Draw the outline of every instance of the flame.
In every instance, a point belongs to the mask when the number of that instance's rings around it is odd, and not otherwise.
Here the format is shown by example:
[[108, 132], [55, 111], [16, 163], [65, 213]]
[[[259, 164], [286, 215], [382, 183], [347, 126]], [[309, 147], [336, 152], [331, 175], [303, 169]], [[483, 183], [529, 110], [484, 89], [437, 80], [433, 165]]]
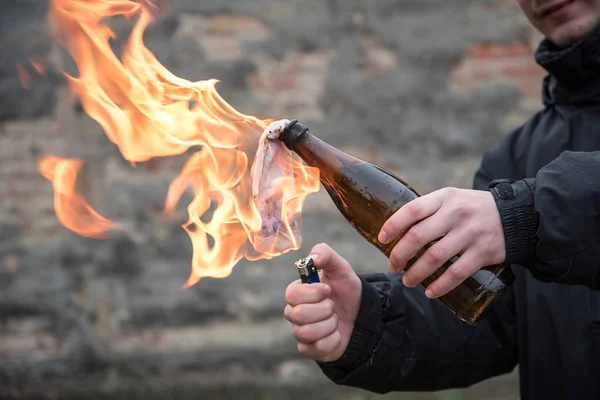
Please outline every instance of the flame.
[[17, 75], [20, 85], [25, 89], [30, 89], [31, 77], [29, 73], [27, 71], [21, 64], [17, 65]]
[[49, 155], [42, 155], [38, 162], [38, 168], [42, 176], [52, 182], [54, 190], [54, 206], [56, 214], [60, 222], [69, 229], [83, 236], [95, 238], [107, 238], [107, 231], [115, 228], [116, 224], [108, 220], [96, 212], [76, 190], [76, 184], [78, 175], [83, 165], [83, 160], [61, 158]]
[[[261, 229], [261, 219], [253, 203], [249, 167], [255, 154], [259, 136], [271, 121], [242, 114], [229, 105], [217, 92], [215, 79], [193, 82], [177, 77], [162, 65], [143, 43], [144, 32], [158, 11], [148, 0], [137, 2], [126, 0], [51, 0], [49, 18], [55, 37], [69, 53], [77, 65], [79, 76], [66, 75], [71, 92], [79, 98], [86, 113], [101, 125], [110, 140], [118, 146], [123, 157], [133, 163], [147, 161], [152, 158], [180, 155], [193, 146], [201, 146], [201, 150], [190, 157], [180, 174], [170, 186], [165, 205], [165, 215], [171, 215], [183, 193], [190, 188], [194, 193], [194, 199], [188, 207], [189, 220], [183, 227], [189, 235], [193, 247], [192, 270], [186, 286], [194, 285], [203, 277], [227, 277], [236, 263], [244, 257], [250, 260], [273, 257], [281, 253], [271, 252], [257, 253], [252, 246], [252, 233]], [[273, 182], [281, 187], [285, 204], [283, 212], [286, 224], [300, 212], [306, 196], [319, 188], [318, 171], [303, 165], [298, 157], [291, 159], [296, 176], [293, 183]], [[113, 52], [110, 42], [117, 37], [106, 24], [106, 18], [120, 16], [136, 20], [121, 60]], [[104, 219], [87, 222], [100, 232], [112, 227]], [[62, 201], [78, 201], [83, 199], [63, 196]], [[71, 230], [75, 226], [60, 221]], [[297, 248], [297, 243], [284, 251]], [[54, 180], [56, 188], [61, 183]], [[88, 214], [91, 209], [83, 207]]]
[[[16, 65], [17, 71], [17, 77], [20, 84], [24, 89], [29, 90], [31, 87], [31, 82], [32, 78], [30, 74], [24, 66], [20, 64]], [[33, 68], [39, 75], [45, 75], [45, 68], [43, 60], [35, 58], [30, 61]]]
[[31, 59], [31, 63], [33, 67], [40, 75], [44, 75], [46, 70], [43, 60], [35, 58], [37, 59]]

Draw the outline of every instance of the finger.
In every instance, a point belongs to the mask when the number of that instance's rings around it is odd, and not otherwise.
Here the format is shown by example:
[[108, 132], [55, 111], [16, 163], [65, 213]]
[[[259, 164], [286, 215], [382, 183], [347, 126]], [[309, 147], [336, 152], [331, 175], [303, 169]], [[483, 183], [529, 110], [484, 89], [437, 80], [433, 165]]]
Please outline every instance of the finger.
[[378, 239], [381, 243], [385, 244], [391, 242], [416, 223], [433, 214], [440, 208], [443, 201], [443, 192], [437, 191], [430, 194], [411, 201], [402, 207], [387, 220], [382, 227], [379, 234]]
[[405, 286], [414, 287], [433, 274], [446, 262], [463, 251], [465, 247], [464, 241], [464, 237], [460, 234], [452, 232], [430, 246], [406, 272], [403, 277], [403, 282]]
[[322, 339], [310, 344], [299, 342], [298, 345], [298, 352], [305, 357], [323, 362], [335, 361], [329, 356], [338, 349], [342, 341], [342, 337], [339, 331], [335, 331], [334, 333]]
[[[394, 247], [390, 255], [389, 259], [393, 270], [399, 271], [405, 268], [408, 261], [415, 257], [420, 250], [430, 243], [438, 239], [448, 233], [452, 228], [451, 219], [439, 213], [432, 216], [412, 226], [402, 237]], [[428, 257], [444, 256], [444, 254], [436, 254], [437, 248], [434, 248]]]
[[352, 268], [349, 263], [327, 244], [323, 243], [314, 246], [311, 251], [309, 257], [312, 258], [317, 268], [322, 270], [323, 274], [330, 280], [334, 280], [342, 278], [353, 272]]
[[457, 261], [452, 264], [441, 276], [428, 286], [425, 292], [426, 296], [430, 298], [436, 298], [446, 294], [455, 288], [480, 269], [485, 266], [480, 261], [476, 251], [468, 251], [459, 257]]
[[298, 325], [292, 324], [292, 330], [294, 338], [299, 342], [308, 343], [312, 343], [330, 335], [337, 330], [339, 318], [334, 314], [328, 319], [311, 324], [305, 325]]
[[301, 304], [294, 307], [287, 305], [284, 311], [285, 318], [292, 323], [298, 325], [304, 325], [311, 324], [325, 320], [329, 318], [333, 315], [334, 307], [333, 301], [329, 299], [326, 299], [318, 303], [308, 304]]
[[329, 294], [331, 290], [327, 284], [323, 283], [303, 284], [294, 282], [287, 286], [285, 294], [285, 299], [288, 304], [292, 306], [296, 306], [300, 304], [317, 303], [325, 299]]

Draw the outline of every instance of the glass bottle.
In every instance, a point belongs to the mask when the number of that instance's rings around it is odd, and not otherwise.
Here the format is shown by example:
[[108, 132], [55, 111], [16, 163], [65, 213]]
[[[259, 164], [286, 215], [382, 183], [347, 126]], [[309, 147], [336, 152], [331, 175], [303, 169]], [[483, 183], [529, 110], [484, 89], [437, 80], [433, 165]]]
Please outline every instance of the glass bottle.
[[[379, 243], [377, 237], [385, 221], [401, 207], [420, 195], [401, 179], [378, 166], [350, 155], [328, 144], [310, 133], [307, 127], [293, 119], [287, 126], [280, 136], [280, 140], [309, 166], [318, 168], [320, 172], [320, 181], [339, 210], [354, 229], [384, 254], [388, 257], [399, 238], [388, 244]], [[514, 274], [508, 266], [500, 264], [483, 268], [467, 279], [455, 289], [438, 299], [461, 320], [469, 324], [474, 324], [490, 304], [499, 297], [514, 280]], [[458, 256], [454, 256], [421, 284], [426, 287], [436, 279], [457, 260]], [[407, 264], [406, 271], [434, 243], [429, 243]]]

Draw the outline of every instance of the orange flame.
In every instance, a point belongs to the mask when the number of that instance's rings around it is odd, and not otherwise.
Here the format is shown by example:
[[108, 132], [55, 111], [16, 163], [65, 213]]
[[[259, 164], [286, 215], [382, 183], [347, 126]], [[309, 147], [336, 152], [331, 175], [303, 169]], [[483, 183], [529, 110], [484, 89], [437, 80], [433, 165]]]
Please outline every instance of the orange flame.
[[33, 67], [40, 75], [44, 75], [45, 73], [46, 67], [45, 69], [44, 61], [36, 58], [31, 60], [31, 63]]
[[[249, 165], [256, 151], [259, 135], [272, 122], [241, 114], [226, 102], [215, 90], [215, 79], [193, 82], [177, 77], [163, 66], [143, 43], [143, 34], [156, 12], [156, 8], [147, 0], [137, 2], [126, 0], [52, 0], [49, 17], [57, 39], [71, 55], [78, 68], [79, 77], [66, 74], [71, 92], [78, 96], [86, 113], [101, 125], [110, 140], [118, 146], [123, 157], [132, 163], [146, 161], [152, 158], [182, 154], [192, 146], [202, 146], [202, 150], [192, 155], [175, 181], [171, 184], [166, 202], [166, 215], [171, 214], [185, 190], [190, 187], [196, 196], [188, 207], [189, 221], [184, 226], [191, 240], [193, 248], [192, 271], [186, 285], [193, 285], [203, 277], [227, 277], [238, 261], [244, 257], [251, 260], [276, 256], [275, 252], [256, 253], [252, 245], [252, 233], [261, 230], [261, 219], [253, 203]], [[305, 197], [319, 189], [318, 171], [305, 166], [295, 157], [291, 160], [295, 174], [294, 191], [290, 191], [289, 183], [277, 182], [284, 194], [284, 220], [300, 213]], [[107, 17], [120, 16], [137, 19], [120, 61], [112, 51], [110, 43], [116, 36], [104, 22]], [[97, 224], [97, 229], [109, 229], [107, 225]], [[206, 215], [210, 210], [212, 215], [207, 222]]]
[[83, 160], [60, 158], [48, 155], [42, 155], [38, 162], [38, 168], [42, 176], [52, 182], [54, 190], [54, 205], [56, 214], [60, 222], [69, 229], [83, 236], [95, 238], [107, 238], [106, 231], [116, 228], [116, 224], [108, 220], [96, 212], [76, 190], [76, 183], [79, 171], [83, 165]]
[[[24, 89], [28, 90], [31, 88], [31, 84], [32, 78], [30, 74], [24, 66], [18, 63], [16, 67], [17, 69], [17, 77], [20, 84]], [[45, 74], [45, 69], [44, 62], [41, 60], [36, 58], [31, 60], [31, 64], [32, 66], [38, 74], [43, 75]]]
[[17, 74], [20, 85], [25, 89], [30, 89], [31, 77], [29, 73], [27, 71], [21, 64], [17, 65]]

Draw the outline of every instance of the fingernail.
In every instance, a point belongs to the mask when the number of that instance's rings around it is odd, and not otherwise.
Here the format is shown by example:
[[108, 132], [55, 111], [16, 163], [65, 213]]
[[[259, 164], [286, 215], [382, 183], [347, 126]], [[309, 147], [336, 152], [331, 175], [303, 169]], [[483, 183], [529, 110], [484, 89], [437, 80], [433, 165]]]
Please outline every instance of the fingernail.
[[331, 289], [329, 285], [325, 284], [323, 284], [323, 289], [322, 289], [324, 294], [328, 296], [331, 291]]
[[406, 276], [405, 274], [402, 280], [404, 286], [411, 288], [415, 286], [415, 285], [406, 278]]
[[428, 289], [425, 290], [425, 295], [429, 298], [434, 298], [435, 296], [432, 290]]
[[385, 244], [388, 242], [388, 236], [386, 232], [383, 231], [379, 233], [378, 239], [380, 243]]
[[308, 257], [312, 259], [315, 264], [316, 264], [317, 260], [319, 259], [319, 255], [315, 253], [316, 254], [310, 254]]

